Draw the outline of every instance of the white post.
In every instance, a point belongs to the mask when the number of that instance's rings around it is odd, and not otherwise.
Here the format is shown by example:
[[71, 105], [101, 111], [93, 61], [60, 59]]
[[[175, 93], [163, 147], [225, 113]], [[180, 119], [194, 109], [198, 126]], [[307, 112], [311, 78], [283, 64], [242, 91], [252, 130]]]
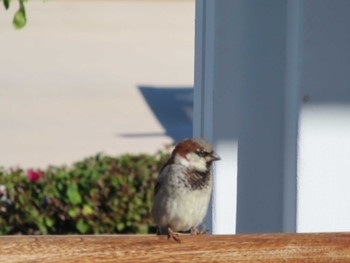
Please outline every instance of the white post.
[[222, 159], [214, 168], [215, 182], [211, 209], [207, 218], [211, 231], [216, 234], [251, 232], [287, 232], [348, 231], [350, 227], [350, 87], [350, 0], [272, 0], [268, 1], [250, 0], [197, 0], [196, 15], [196, 38], [194, 124], [194, 136], [203, 136], [213, 143]]
[[222, 159], [214, 168], [214, 187], [211, 210], [207, 220], [213, 223], [210, 227], [215, 234], [223, 234], [239, 232], [277, 232], [283, 229], [283, 163], [284, 113], [285, 53], [286, 2], [278, 0], [270, 1], [222, 0], [218, 1], [198, 0], [196, 14], [196, 48], [194, 136], [203, 136], [212, 141]]

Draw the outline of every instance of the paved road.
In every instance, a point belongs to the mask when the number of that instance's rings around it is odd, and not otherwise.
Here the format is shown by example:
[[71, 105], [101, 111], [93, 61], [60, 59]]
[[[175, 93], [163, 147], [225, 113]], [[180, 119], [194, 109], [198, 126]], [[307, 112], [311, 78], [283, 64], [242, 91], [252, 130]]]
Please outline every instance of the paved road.
[[[27, 5], [28, 25], [23, 31], [12, 30], [11, 21], [14, 9], [6, 13], [0, 7], [0, 165], [7, 167], [18, 165], [26, 167], [44, 167], [49, 164], [68, 164], [99, 152], [110, 154], [153, 152], [171, 142], [175, 133], [167, 131], [166, 116], [159, 119], [157, 114], [142, 90], [171, 90], [180, 92], [193, 86], [194, 28], [194, 1], [129, 1], [57, 1], [51, 0], [45, 3], [31, 0]], [[188, 101], [190, 94], [186, 91], [186, 96], [183, 110], [188, 113]], [[181, 124], [169, 126], [174, 127], [189, 124], [188, 120], [173, 119]], [[181, 136], [189, 132], [188, 125], [184, 132]], [[162, 102], [162, 97], [158, 95], [158, 102]], [[171, 99], [169, 103], [177, 102]]]

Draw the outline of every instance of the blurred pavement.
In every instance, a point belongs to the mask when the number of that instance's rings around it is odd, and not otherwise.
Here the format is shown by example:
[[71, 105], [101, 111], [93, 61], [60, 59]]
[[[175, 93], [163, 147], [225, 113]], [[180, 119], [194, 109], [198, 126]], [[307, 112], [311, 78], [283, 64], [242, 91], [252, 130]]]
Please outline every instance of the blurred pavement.
[[[170, 0], [164, 1], [70, 1], [31, 1], [27, 5], [28, 24], [23, 30], [17, 31], [12, 28], [11, 21], [16, 8], [5, 12], [3, 7], [0, 8], [0, 166], [10, 167], [20, 165], [26, 168], [44, 167], [50, 164], [56, 165], [69, 164], [100, 152], [114, 155], [124, 153], [154, 152], [176, 139], [191, 134], [191, 96], [193, 83], [194, 53], [194, 1], [190, 0], [174, 1]], [[157, 91], [169, 90], [185, 92], [186, 96], [182, 102], [169, 96], [163, 98], [160, 92], [155, 100], [148, 96]], [[184, 107], [178, 118], [172, 113], [168, 119], [163, 109], [148, 103], [167, 103], [164, 99], [169, 99], [169, 107], [172, 111], [177, 110], [173, 103], [179, 103], [179, 108]]]

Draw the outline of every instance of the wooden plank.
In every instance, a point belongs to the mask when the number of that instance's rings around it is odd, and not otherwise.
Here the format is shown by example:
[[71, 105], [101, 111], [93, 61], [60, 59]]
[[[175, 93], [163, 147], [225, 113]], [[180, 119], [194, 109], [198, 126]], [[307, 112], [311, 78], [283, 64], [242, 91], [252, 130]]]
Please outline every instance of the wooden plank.
[[182, 236], [180, 244], [163, 236], [141, 235], [75, 236], [10, 236], [0, 237], [0, 262], [63, 262], [67, 263], [74, 262], [139, 262], [143, 263], [152, 262], [272, 262], [350, 262], [350, 233], [324, 233], [320, 234], [267, 234], [233, 235]]

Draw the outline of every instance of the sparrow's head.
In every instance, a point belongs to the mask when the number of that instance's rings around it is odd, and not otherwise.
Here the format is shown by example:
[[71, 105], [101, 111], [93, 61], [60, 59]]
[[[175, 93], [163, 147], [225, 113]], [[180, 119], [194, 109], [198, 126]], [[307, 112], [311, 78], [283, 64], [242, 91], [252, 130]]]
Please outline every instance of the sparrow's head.
[[179, 143], [178, 143], [172, 153], [172, 156], [175, 163], [181, 164], [191, 169], [201, 172], [207, 172], [211, 167], [213, 161], [220, 160], [219, 156], [215, 154], [211, 145], [203, 139], [187, 139]]

